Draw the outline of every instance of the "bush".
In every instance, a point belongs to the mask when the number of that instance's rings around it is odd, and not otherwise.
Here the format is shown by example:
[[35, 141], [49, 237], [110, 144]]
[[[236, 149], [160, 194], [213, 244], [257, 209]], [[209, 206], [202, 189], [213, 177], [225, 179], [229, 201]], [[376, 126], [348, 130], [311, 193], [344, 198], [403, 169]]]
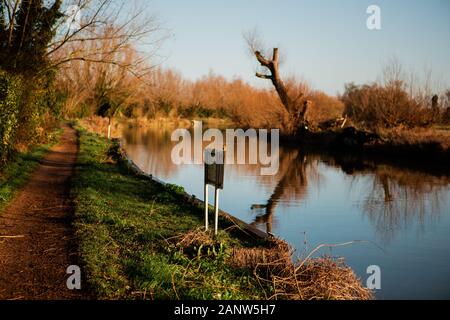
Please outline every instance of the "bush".
[[48, 140], [48, 135], [54, 128], [57, 124], [58, 110], [53, 89], [52, 81], [47, 75], [39, 78], [35, 78], [31, 81], [22, 84], [22, 89], [23, 93], [20, 98], [19, 103], [19, 116], [18, 120], [19, 124], [16, 139], [16, 148], [22, 151], [27, 150], [28, 147], [39, 143], [46, 143]]
[[32, 81], [25, 82], [23, 77], [0, 70], [0, 168], [8, 161], [15, 150], [25, 151], [30, 146], [39, 143], [44, 143], [48, 142], [50, 135], [56, 125], [61, 113], [62, 97], [59, 97], [54, 90], [52, 74], [48, 74], [39, 78], [35, 77]]
[[15, 141], [19, 125], [19, 115], [20, 101], [22, 94], [22, 82], [21, 78], [0, 70], [0, 167], [4, 165], [11, 155], [15, 145]]
[[328, 95], [323, 92], [319, 91], [312, 91], [307, 97], [308, 100], [312, 101], [312, 107], [308, 111], [306, 115], [308, 121], [313, 124], [319, 124], [326, 121], [331, 120], [335, 120], [342, 117], [344, 110], [344, 105], [338, 98]]
[[370, 129], [383, 128], [393, 128], [401, 125], [409, 127], [426, 126], [432, 124], [435, 119], [433, 111], [428, 107], [417, 101], [407, 93], [401, 81], [397, 81], [383, 85], [376, 84], [357, 86], [353, 84], [346, 85], [346, 90], [341, 99], [345, 106], [345, 114], [355, 122], [362, 126]]

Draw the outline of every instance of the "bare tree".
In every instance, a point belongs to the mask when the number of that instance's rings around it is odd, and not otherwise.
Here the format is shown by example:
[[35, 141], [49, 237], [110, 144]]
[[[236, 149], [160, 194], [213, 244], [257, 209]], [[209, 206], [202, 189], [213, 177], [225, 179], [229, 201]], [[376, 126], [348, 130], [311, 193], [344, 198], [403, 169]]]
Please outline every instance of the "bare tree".
[[[147, 1], [138, 0], [50, 0], [45, 3], [47, 7], [57, 6], [61, 12], [61, 16], [53, 27], [53, 37], [47, 46], [46, 56], [50, 62], [46, 68], [41, 73], [75, 60], [102, 63], [114, 64], [130, 70], [130, 72], [135, 72], [136, 61], [127, 64], [120, 60], [113, 60], [114, 55], [106, 56], [101, 60], [92, 52], [83, 50], [84, 46], [76, 46], [76, 44], [107, 40], [114, 41], [115, 46], [109, 48], [111, 54], [130, 45], [145, 47], [146, 54], [141, 54], [141, 61], [155, 56], [161, 44], [167, 35], [154, 15], [149, 12]], [[10, 36], [4, 42], [7, 47], [11, 46], [13, 41], [13, 31], [20, 27], [25, 34], [27, 27], [31, 27], [26, 24], [19, 26], [17, 18], [23, 0], [0, 0], [5, 12], [2, 12], [2, 23]], [[78, 48], [69, 52], [65, 48]], [[113, 32], [105, 32], [105, 30], [113, 30]]]
[[249, 33], [244, 35], [247, 43], [260, 65], [269, 71], [269, 73], [263, 73], [257, 72], [256, 76], [261, 79], [270, 80], [275, 88], [283, 106], [287, 112], [287, 118], [282, 120], [284, 128], [287, 134], [294, 135], [299, 135], [307, 127], [307, 123], [305, 116], [312, 102], [306, 100], [305, 92], [301, 91], [293, 94], [281, 77], [280, 72], [280, 56], [278, 48], [274, 48], [272, 54], [272, 59], [266, 58], [267, 54], [262, 54], [262, 43], [258, 39], [255, 33]]
[[[153, 59], [167, 35], [159, 23], [157, 17], [149, 12], [147, 1], [135, 0], [72, 0], [64, 2], [65, 12], [74, 7], [80, 12], [79, 19], [75, 24], [71, 24], [71, 16], [66, 16], [57, 27], [55, 39], [49, 46], [48, 55], [52, 61], [52, 68], [74, 60], [106, 64], [113, 64], [127, 69], [132, 73], [140, 77], [150, 70], [142, 68], [142, 63]], [[125, 62], [121, 59], [115, 59], [115, 52], [120, 52], [131, 45], [136, 48], [145, 47], [145, 54], [141, 51], [138, 57], [134, 60]], [[85, 43], [94, 43], [108, 41], [115, 44], [108, 47], [109, 52], [104, 52], [101, 60], [96, 52], [85, 50]], [[67, 54], [67, 50], [62, 50], [67, 46], [73, 48], [75, 44], [76, 49]]]
[[[76, 109], [78, 105], [82, 104], [90, 108], [90, 114], [96, 114], [109, 119], [108, 135], [109, 137], [113, 117], [120, 111], [124, 111], [130, 106], [141, 103], [144, 91], [149, 85], [135, 74], [143, 75], [147, 69], [147, 64], [141, 60], [137, 51], [130, 45], [115, 50], [117, 39], [110, 39], [109, 34], [116, 32], [112, 27], [105, 30], [104, 38], [96, 42], [81, 42], [68, 45], [62, 52], [67, 51], [67, 55], [75, 51], [82, 51], [93, 59], [83, 60], [71, 60], [60, 66], [57, 85], [60, 91], [65, 93], [67, 99], [66, 106], [67, 116], [71, 116], [71, 110]], [[100, 63], [97, 61], [120, 61], [120, 64], [112, 63]]]

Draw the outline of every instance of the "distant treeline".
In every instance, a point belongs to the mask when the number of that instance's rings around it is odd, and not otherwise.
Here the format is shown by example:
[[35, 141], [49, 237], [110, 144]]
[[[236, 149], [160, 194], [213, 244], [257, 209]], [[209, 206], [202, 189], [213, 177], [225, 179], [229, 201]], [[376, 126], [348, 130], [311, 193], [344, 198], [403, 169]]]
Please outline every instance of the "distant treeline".
[[[211, 73], [196, 81], [185, 80], [181, 74], [173, 70], [159, 69], [153, 70], [142, 78], [136, 78], [133, 74], [121, 72], [119, 67], [92, 65], [83, 69], [81, 62], [74, 62], [72, 67], [65, 69], [58, 79], [58, 91], [67, 98], [65, 112], [67, 117], [83, 117], [98, 114], [109, 107], [116, 107], [115, 115], [120, 114], [126, 117], [155, 119], [160, 118], [226, 118], [241, 126], [264, 127], [279, 127], [284, 110], [276, 93], [271, 89], [256, 88], [240, 79], [228, 80], [221, 76]], [[315, 106], [309, 114], [310, 119], [315, 122], [342, 116], [344, 105], [337, 98], [329, 96], [322, 92], [309, 90], [306, 84], [300, 84], [308, 93], [308, 98], [313, 101]]]
[[[112, 117], [120, 114], [125, 117], [155, 119], [162, 118], [226, 118], [241, 126], [276, 128], [281, 127], [286, 113], [277, 94], [273, 88], [256, 88], [240, 79], [229, 80], [212, 72], [200, 79], [195, 81], [185, 79], [178, 71], [162, 68], [150, 68], [147, 63], [139, 63], [139, 53], [131, 46], [110, 53], [116, 44], [108, 40], [87, 47], [85, 43], [71, 49], [73, 51], [82, 50], [89, 52], [99, 60], [104, 60], [106, 56], [115, 60], [126, 61], [133, 69], [122, 67], [118, 65], [76, 60], [70, 62], [58, 73], [57, 84], [58, 94], [66, 99], [64, 110], [65, 117], [82, 117], [97, 115]], [[422, 83], [418, 77], [405, 74], [397, 61], [393, 60], [384, 68], [382, 81], [362, 85], [348, 84], [341, 96], [330, 96], [318, 90], [312, 90], [307, 83], [289, 77], [285, 83], [289, 95], [293, 97], [299, 96], [312, 102], [305, 116], [311, 128], [323, 128], [322, 124], [341, 118], [354, 125], [370, 129], [395, 127], [401, 125], [406, 127], [427, 126], [439, 123], [449, 124], [450, 91], [434, 93], [429, 75]]]
[[[280, 126], [285, 111], [275, 90], [256, 88], [240, 79], [228, 80], [221, 76], [211, 73], [196, 81], [187, 80], [178, 72], [161, 68], [153, 69], [143, 77], [138, 78], [116, 66], [108, 66], [75, 61], [72, 66], [60, 73], [57, 84], [59, 95], [66, 98], [64, 112], [67, 117], [83, 117], [103, 113], [102, 109], [115, 109], [114, 115], [120, 114], [129, 118], [146, 118], [150, 119], [167, 118], [226, 118], [241, 126], [276, 128]], [[401, 79], [387, 78], [385, 81], [362, 85], [348, 84], [343, 94], [337, 97], [328, 95], [318, 90], [312, 90], [306, 83], [288, 79], [288, 87], [293, 92], [303, 92], [305, 98], [313, 103], [306, 116], [312, 128], [339, 118], [346, 118], [355, 125], [369, 129], [397, 127], [401, 125], [407, 127], [424, 127], [436, 124], [450, 124], [450, 90], [435, 96], [430, 88], [427, 92], [421, 88], [411, 88], [409, 83]], [[133, 49], [123, 54], [133, 56]]]

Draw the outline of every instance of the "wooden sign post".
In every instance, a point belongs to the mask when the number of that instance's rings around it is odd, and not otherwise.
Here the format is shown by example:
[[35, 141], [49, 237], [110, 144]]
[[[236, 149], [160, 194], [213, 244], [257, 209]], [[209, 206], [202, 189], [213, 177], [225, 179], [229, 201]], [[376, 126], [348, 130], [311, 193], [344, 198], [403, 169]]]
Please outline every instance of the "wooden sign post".
[[205, 187], [204, 191], [205, 195], [205, 228], [207, 232], [209, 229], [209, 213], [208, 190], [208, 185], [214, 186], [215, 190], [214, 210], [215, 216], [215, 222], [214, 231], [216, 236], [218, 232], [219, 201], [219, 193], [222, 188], [223, 190], [224, 182], [224, 161], [220, 161], [223, 163], [217, 163], [217, 159], [225, 160], [224, 156], [225, 150], [220, 151], [214, 150], [212, 152], [208, 151], [205, 152], [205, 160], [209, 160], [210, 155], [214, 157], [216, 161], [212, 164], [210, 160], [205, 162]]

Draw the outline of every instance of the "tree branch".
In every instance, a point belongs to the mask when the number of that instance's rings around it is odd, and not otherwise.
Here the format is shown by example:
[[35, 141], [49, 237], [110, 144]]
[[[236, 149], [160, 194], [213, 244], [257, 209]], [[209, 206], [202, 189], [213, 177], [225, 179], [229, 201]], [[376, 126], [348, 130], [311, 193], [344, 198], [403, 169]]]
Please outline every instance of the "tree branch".
[[262, 66], [267, 67], [269, 68], [271, 64], [271, 61], [270, 61], [263, 57], [263, 56], [260, 51], [256, 51], [255, 54], [255, 55], [257, 59], [260, 63]]
[[278, 65], [279, 61], [279, 50], [278, 48], [274, 48], [273, 51], [273, 63], [277, 65]]

